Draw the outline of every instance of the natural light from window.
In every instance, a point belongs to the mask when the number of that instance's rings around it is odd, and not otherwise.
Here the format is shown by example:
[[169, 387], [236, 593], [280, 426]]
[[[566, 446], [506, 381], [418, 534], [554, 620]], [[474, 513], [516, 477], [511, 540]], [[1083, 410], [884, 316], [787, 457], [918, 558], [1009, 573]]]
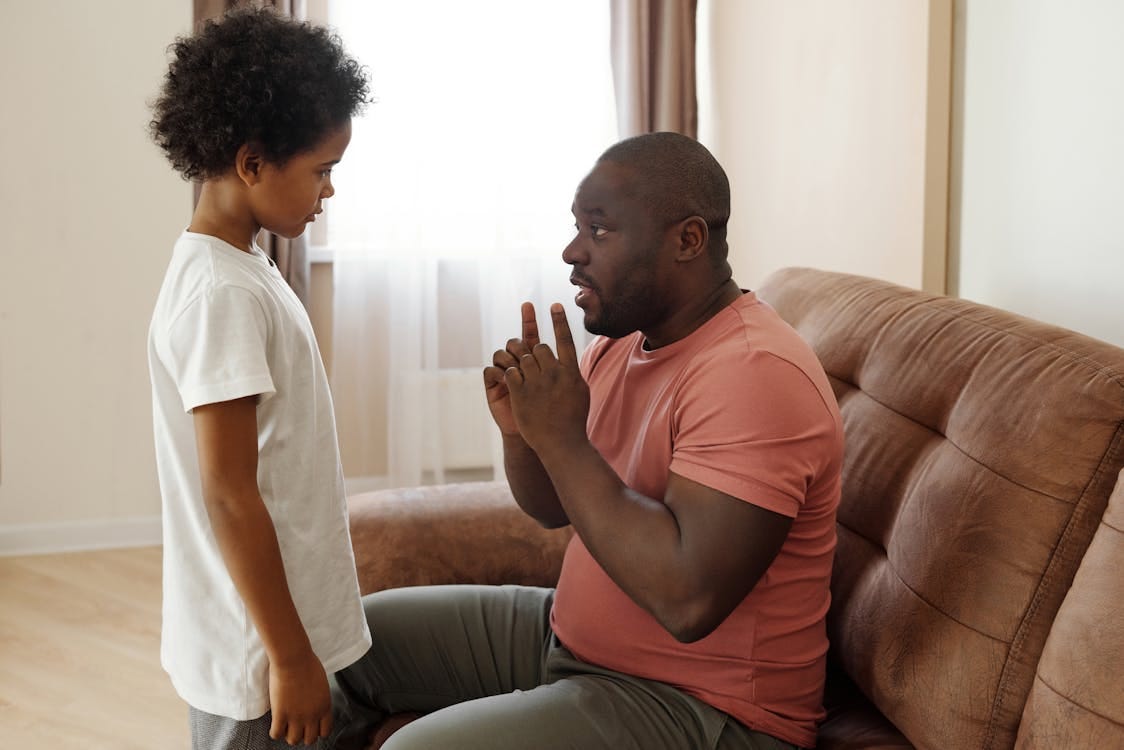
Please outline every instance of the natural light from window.
[[[480, 373], [495, 351], [520, 333], [520, 302], [533, 301], [543, 321], [552, 301], [565, 304], [580, 349], [587, 341], [561, 252], [574, 235], [571, 205], [576, 187], [602, 151], [617, 140], [609, 41], [609, 5], [603, 0], [485, 0], [329, 0], [328, 19], [351, 53], [369, 68], [375, 103], [354, 123], [350, 148], [332, 176], [338, 194], [326, 203], [326, 224], [315, 227], [328, 247], [313, 250], [314, 259], [332, 263], [332, 385], [346, 477], [355, 487], [410, 486], [426, 481], [444, 481], [449, 471], [492, 474], [501, 456], [498, 436], [485, 405]], [[554, 340], [549, 324], [539, 328], [548, 344]]]
[[403, 253], [448, 257], [560, 252], [572, 233], [570, 206], [575, 188], [601, 151], [617, 139], [609, 56], [609, 12], [605, 0], [568, 0], [561, 2], [430, 0], [331, 0], [329, 18], [351, 53], [369, 67], [376, 102], [355, 123], [351, 147], [334, 176], [338, 194], [329, 204], [328, 244], [338, 252]]

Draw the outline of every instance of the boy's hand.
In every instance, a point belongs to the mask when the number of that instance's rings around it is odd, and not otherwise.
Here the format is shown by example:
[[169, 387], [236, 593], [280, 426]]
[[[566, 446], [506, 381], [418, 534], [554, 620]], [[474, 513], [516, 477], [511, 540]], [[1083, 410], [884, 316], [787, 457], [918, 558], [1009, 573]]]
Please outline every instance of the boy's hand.
[[522, 327], [522, 339], [509, 339], [505, 349], [497, 350], [493, 355], [493, 364], [483, 371], [487, 402], [492, 416], [503, 435], [515, 436], [520, 434], [512, 410], [509, 390], [505, 378], [506, 369], [519, 366], [520, 357], [531, 352], [540, 341], [534, 307], [531, 302], [524, 302], [521, 307]]
[[332, 725], [332, 707], [330, 691], [325, 670], [310, 648], [303, 659], [291, 665], [270, 664], [269, 675], [269, 687], [272, 718], [270, 738], [283, 740], [291, 745], [312, 745], [320, 738], [329, 736]]

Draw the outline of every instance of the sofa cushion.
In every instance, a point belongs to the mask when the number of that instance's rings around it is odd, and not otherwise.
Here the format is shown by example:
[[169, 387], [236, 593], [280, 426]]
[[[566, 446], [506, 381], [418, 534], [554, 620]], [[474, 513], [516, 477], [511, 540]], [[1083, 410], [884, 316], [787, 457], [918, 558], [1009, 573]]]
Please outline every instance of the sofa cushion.
[[835, 657], [865, 696], [917, 747], [1011, 747], [1050, 626], [1102, 515], [1117, 472], [1124, 463], [1124, 350], [1068, 331], [963, 300], [935, 296], [868, 278], [803, 269], [785, 269], [771, 276], [758, 293], [809, 341], [831, 378], [844, 419], [847, 441], [829, 630]]

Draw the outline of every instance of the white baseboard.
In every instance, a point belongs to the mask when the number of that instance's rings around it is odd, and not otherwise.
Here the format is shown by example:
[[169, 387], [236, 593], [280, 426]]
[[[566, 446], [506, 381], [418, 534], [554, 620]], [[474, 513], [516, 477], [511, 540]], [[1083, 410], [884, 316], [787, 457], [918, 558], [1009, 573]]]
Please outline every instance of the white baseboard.
[[117, 548], [161, 545], [161, 516], [152, 516], [117, 520], [69, 522], [52, 524], [32, 524], [0, 526], [0, 556], [30, 555]]

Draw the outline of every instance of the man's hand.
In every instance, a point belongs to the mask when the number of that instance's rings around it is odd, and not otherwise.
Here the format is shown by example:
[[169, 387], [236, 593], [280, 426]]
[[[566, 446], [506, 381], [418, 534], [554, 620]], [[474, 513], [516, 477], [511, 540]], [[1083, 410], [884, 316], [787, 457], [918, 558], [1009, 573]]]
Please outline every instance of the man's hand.
[[[557, 357], [547, 344], [537, 343], [528, 349], [517, 349], [519, 357], [509, 344], [508, 352], [517, 361], [506, 368], [504, 378], [514, 422], [527, 444], [541, 456], [552, 447], [562, 445], [576, 445], [587, 440], [586, 426], [590, 402], [589, 390], [579, 370], [577, 352], [564, 309], [559, 303], [551, 305], [551, 314], [558, 351]], [[525, 331], [528, 317], [534, 322], [534, 307], [525, 302], [523, 310]]]
[[313, 652], [309, 648], [305, 657], [293, 665], [270, 664], [269, 675], [270, 702], [272, 717], [270, 738], [281, 739], [291, 745], [312, 745], [319, 737], [328, 737], [332, 726], [332, 707], [330, 691], [325, 671]]
[[504, 436], [519, 436], [519, 430], [512, 411], [509, 389], [505, 380], [505, 372], [512, 367], [517, 367], [522, 356], [531, 352], [540, 342], [534, 307], [531, 302], [524, 302], [521, 307], [522, 327], [522, 338], [508, 340], [506, 349], [498, 350], [493, 354], [492, 365], [484, 369], [483, 373], [487, 402], [492, 416]]
[[508, 370], [518, 371], [520, 360], [540, 345], [538, 326], [533, 305], [527, 301], [521, 305], [522, 338], [509, 340], [505, 349], [494, 352], [492, 363], [483, 373], [486, 395], [490, 411], [503, 436], [505, 474], [514, 496], [521, 509], [547, 529], [568, 525], [569, 521], [559, 502], [555, 489], [538, 456], [521, 434], [519, 425], [513, 411], [512, 398], [507, 379]]

